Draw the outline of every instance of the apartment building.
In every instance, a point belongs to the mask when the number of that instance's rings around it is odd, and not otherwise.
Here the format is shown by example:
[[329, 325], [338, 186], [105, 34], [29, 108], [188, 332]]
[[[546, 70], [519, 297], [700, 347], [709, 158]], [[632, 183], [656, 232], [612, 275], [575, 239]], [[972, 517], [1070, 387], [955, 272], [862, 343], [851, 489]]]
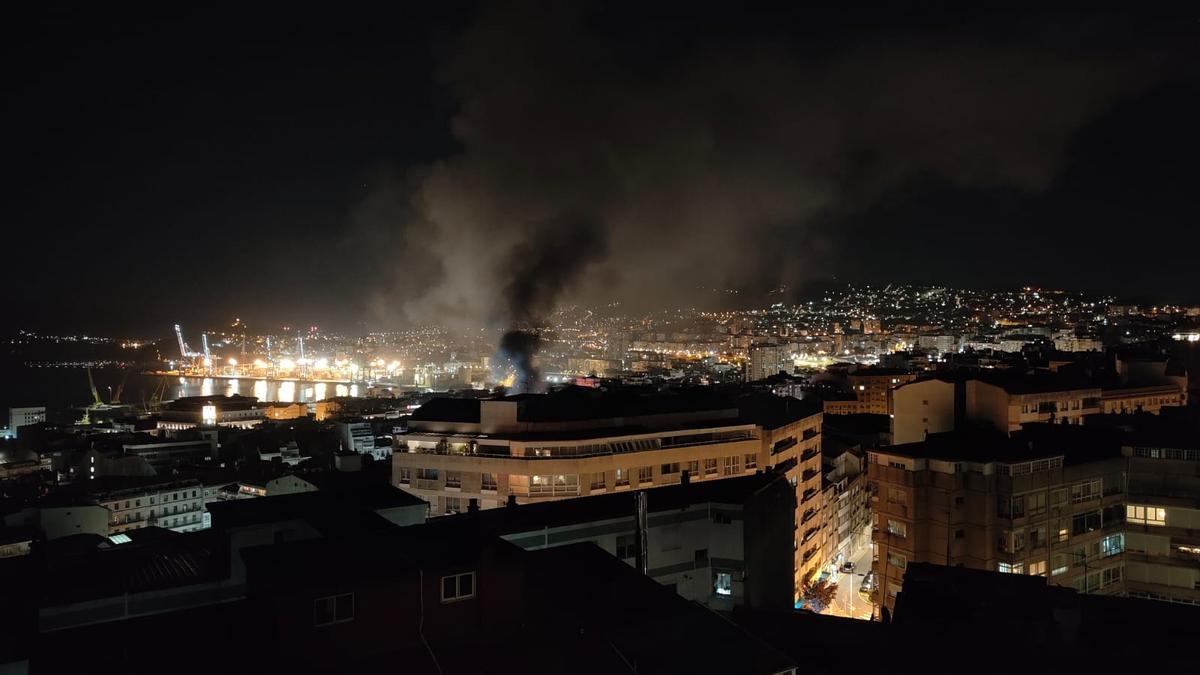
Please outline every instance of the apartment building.
[[1034, 425], [1009, 437], [997, 432], [959, 432], [930, 435], [925, 441], [868, 450], [868, 478], [872, 504], [873, 538], [878, 555], [875, 567], [880, 602], [890, 608], [903, 583], [904, 571], [911, 561], [1047, 577], [1051, 584], [1071, 586], [1082, 592], [1123, 593], [1127, 460], [1122, 456], [1119, 438], [1110, 432], [1065, 425]]
[[918, 442], [927, 434], [951, 431], [969, 422], [984, 422], [1005, 433], [1017, 431], [1024, 424], [1044, 422], [1081, 425], [1087, 416], [1102, 413], [1160, 412], [1163, 407], [1186, 406], [1188, 385], [1187, 374], [1170, 374], [1164, 361], [1118, 361], [1114, 369], [1089, 375], [1077, 369], [1046, 371], [983, 372], [972, 375], [948, 375], [913, 381], [899, 386], [890, 392], [893, 438], [895, 443]]
[[758, 381], [778, 374], [782, 372], [792, 372], [792, 365], [790, 357], [791, 351], [787, 345], [763, 345], [750, 348], [748, 352], [746, 375], [747, 381]]
[[1103, 390], [1101, 398], [1101, 408], [1103, 413], [1142, 413], [1159, 414], [1163, 407], [1177, 407], [1186, 405], [1187, 387], [1172, 383], [1134, 387], [1119, 387]]
[[850, 415], [855, 414], [876, 414], [885, 415], [890, 413], [890, 393], [892, 389], [917, 379], [917, 374], [900, 369], [878, 368], [862, 368], [846, 375], [853, 398], [849, 397], [839, 400], [825, 400], [824, 412], [828, 414]]
[[156, 526], [181, 532], [203, 529], [204, 487], [195, 479], [168, 481], [159, 480], [139, 484], [93, 492], [97, 502], [109, 512], [109, 535], [149, 526]]
[[795, 585], [798, 593], [803, 580], [815, 575], [824, 564], [825, 534], [823, 490], [822, 443], [823, 415], [820, 402], [814, 399], [801, 400], [789, 397], [754, 395], [739, 398], [740, 417], [754, 424], [760, 437], [760, 455], [765, 457], [768, 465], [781, 467], [796, 490], [797, 508], [794, 569], [796, 574]]
[[341, 446], [343, 450], [364, 455], [370, 455], [376, 459], [383, 461], [388, 459], [391, 454], [391, 448], [387, 446], [377, 448], [375, 436], [371, 422], [360, 420], [335, 422]]
[[1020, 429], [1022, 424], [1042, 422], [1081, 424], [1083, 416], [1100, 412], [1101, 388], [1074, 379], [1049, 373], [1035, 375], [1016, 374], [998, 376], [993, 379], [938, 377], [903, 384], [892, 391], [892, 436], [895, 444], [918, 442], [928, 434], [952, 431], [966, 422], [986, 422], [1006, 434]]
[[[681, 484], [628, 493], [591, 496], [564, 501], [513, 506], [431, 520], [430, 526], [457, 528], [470, 521], [527, 551], [590, 542], [634, 567], [644, 562], [646, 575], [687, 599], [726, 612], [737, 606], [789, 611], [793, 606], [793, 549], [789, 540], [794, 536], [794, 489], [783, 473], [777, 470], [724, 480]], [[645, 539], [641, 539], [636, 495], [645, 494]]]
[[[818, 403], [760, 394], [739, 397], [706, 391], [643, 392], [584, 390], [573, 388], [549, 394], [514, 396], [488, 400], [434, 399], [414, 412], [405, 434], [396, 435], [392, 460], [394, 484], [430, 502], [432, 514], [464, 512], [472, 498], [484, 509], [495, 508], [510, 499], [523, 504], [677, 484], [686, 470], [692, 483], [740, 476], [779, 466], [797, 491], [797, 514], [820, 511], [821, 474], [820, 441], [821, 414]], [[797, 541], [796, 572], [816, 567], [820, 548], [801, 549]]]
[[863, 453], [857, 446], [847, 447], [841, 443], [827, 443], [822, 453], [825, 473], [822, 494], [823, 505], [822, 516], [825, 533], [822, 559], [827, 563], [834, 565], [850, 560], [853, 552], [866, 543], [865, 529], [871, 518]]
[[1130, 441], [1121, 450], [1128, 463], [1125, 524], [1125, 565], [1124, 587], [1125, 595], [1200, 606], [1200, 437], [1152, 435]]

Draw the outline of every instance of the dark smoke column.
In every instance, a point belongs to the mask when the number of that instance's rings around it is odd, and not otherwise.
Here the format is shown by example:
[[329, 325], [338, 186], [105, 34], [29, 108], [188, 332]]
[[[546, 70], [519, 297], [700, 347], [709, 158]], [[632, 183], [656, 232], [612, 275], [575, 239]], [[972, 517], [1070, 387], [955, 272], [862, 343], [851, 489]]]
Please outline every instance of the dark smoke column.
[[541, 344], [541, 339], [537, 333], [519, 330], [510, 330], [502, 336], [496, 357], [497, 366], [501, 369], [496, 379], [502, 379], [510, 369], [514, 374], [513, 385], [508, 392], [512, 394], [531, 393], [540, 393], [544, 388], [539, 373], [533, 364], [533, 358]]
[[541, 393], [546, 389], [532, 361], [543, 342], [536, 331], [517, 328], [544, 325], [545, 318], [553, 312], [562, 293], [576, 284], [593, 263], [603, 260], [608, 256], [607, 235], [603, 224], [594, 219], [578, 215], [570, 215], [542, 222], [522, 241], [513, 248], [503, 269], [508, 278], [502, 290], [506, 301], [508, 326], [514, 326], [502, 336], [495, 359], [494, 378], [502, 381], [510, 371], [515, 374], [510, 393]]

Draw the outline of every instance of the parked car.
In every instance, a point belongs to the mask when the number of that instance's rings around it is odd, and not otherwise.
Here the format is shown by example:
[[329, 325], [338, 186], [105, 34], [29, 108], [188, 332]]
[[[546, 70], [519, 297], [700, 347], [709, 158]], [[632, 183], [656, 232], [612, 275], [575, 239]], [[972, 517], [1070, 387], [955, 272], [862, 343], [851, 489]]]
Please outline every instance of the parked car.
[[859, 590], [860, 595], [867, 599], [873, 593], [876, 588], [876, 573], [872, 570], [865, 575]]
[[844, 573], [852, 573], [855, 571], [856, 567], [855, 563], [852, 561], [847, 561], [841, 565], [841, 571]]

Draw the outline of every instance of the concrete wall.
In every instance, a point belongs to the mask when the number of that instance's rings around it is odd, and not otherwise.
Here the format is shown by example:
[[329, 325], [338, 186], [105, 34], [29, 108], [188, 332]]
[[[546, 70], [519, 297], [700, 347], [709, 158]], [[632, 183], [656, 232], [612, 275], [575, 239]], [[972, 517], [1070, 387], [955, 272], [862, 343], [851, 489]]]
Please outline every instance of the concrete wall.
[[927, 433], [950, 431], [955, 427], [954, 383], [935, 379], [911, 383], [893, 390], [892, 440], [894, 444], [900, 444], [923, 441]]
[[41, 508], [39, 515], [40, 525], [48, 540], [76, 534], [87, 533], [107, 536], [109, 532], [109, 511], [100, 505], [82, 505], [77, 506]]

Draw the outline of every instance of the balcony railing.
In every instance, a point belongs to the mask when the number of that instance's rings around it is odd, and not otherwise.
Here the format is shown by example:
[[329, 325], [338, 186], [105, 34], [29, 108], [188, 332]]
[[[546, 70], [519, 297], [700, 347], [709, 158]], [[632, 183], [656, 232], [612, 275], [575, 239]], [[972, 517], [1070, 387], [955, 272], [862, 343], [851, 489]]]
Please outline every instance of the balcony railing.
[[578, 496], [579, 492], [579, 485], [530, 485], [528, 491], [528, 496], [533, 497], [558, 496]]
[[799, 443], [795, 437], [790, 437], [786, 439], [775, 443], [770, 451], [772, 455], [778, 454], [796, 446]]

